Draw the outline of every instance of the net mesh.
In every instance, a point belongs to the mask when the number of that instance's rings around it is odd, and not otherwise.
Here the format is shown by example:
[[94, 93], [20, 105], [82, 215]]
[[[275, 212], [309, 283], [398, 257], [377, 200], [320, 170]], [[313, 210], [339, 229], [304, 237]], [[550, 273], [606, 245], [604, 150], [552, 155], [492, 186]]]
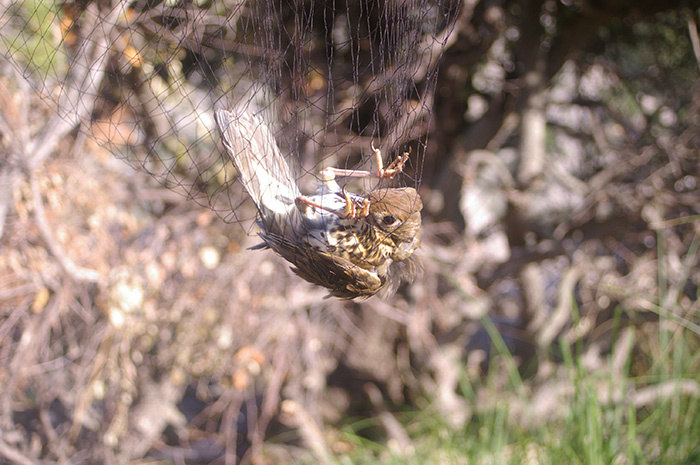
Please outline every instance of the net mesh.
[[55, 109], [57, 117], [44, 124], [51, 128], [32, 150], [50, 150], [52, 141], [76, 127], [93, 136], [118, 157], [147, 172], [166, 185], [211, 208], [226, 221], [238, 221], [237, 207], [245, 198], [234, 167], [223, 154], [213, 116], [215, 108], [240, 108], [259, 115], [268, 123], [303, 190], [324, 166], [368, 169], [372, 158], [371, 142], [382, 149], [386, 161], [410, 148], [413, 154], [400, 183], [415, 185], [420, 183], [425, 144], [430, 128], [438, 60], [450, 36], [459, 2], [448, 0], [318, 2], [310, 1], [116, 1], [104, 0], [96, 2], [29, 1], [3, 4], [0, 19], [0, 44], [6, 57]]

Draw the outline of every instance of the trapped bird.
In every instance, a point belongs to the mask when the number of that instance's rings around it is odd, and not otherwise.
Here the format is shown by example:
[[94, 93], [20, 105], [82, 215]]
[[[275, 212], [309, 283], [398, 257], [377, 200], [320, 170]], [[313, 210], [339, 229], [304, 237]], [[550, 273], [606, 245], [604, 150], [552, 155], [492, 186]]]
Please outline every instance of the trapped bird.
[[292, 270], [303, 279], [329, 289], [330, 295], [346, 299], [367, 298], [381, 291], [380, 295], [385, 297], [394, 293], [402, 281], [411, 282], [421, 269], [420, 260], [412, 255], [420, 243], [422, 202], [415, 188], [382, 188], [360, 195], [348, 193], [336, 183], [335, 176], [364, 176], [390, 178], [402, 171], [409, 154], [405, 153], [384, 169], [380, 150], [373, 147], [377, 165], [376, 173], [328, 168], [321, 171], [321, 182], [316, 194], [308, 197], [301, 194], [269, 128], [260, 118], [244, 110], [216, 110], [215, 118], [226, 151], [238, 170], [243, 185], [257, 206], [263, 244], [253, 248], [271, 248], [293, 265]]

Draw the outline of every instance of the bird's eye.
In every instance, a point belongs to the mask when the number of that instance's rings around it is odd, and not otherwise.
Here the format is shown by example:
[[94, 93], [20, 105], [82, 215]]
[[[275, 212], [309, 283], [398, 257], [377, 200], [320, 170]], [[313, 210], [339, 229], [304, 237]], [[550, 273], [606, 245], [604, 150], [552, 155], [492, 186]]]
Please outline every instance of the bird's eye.
[[395, 223], [396, 219], [396, 218], [390, 215], [386, 215], [382, 220], [384, 224], [389, 225]]

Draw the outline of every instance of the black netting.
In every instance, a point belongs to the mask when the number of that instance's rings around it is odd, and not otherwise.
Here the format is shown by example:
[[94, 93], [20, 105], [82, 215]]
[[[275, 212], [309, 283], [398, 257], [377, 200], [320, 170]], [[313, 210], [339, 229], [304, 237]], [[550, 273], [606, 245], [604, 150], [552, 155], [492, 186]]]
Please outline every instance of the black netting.
[[149, 1], [122, 2], [106, 0], [97, 2], [52, 2], [28, 1], [4, 5], [0, 19], [0, 46], [13, 65], [50, 101], [60, 119], [48, 121], [53, 127], [37, 145], [37, 150], [51, 150], [52, 140], [78, 126], [93, 136], [118, 157], [156, 177], [160, 182], [212, 207], [225, 221], [237, 221], [236, 208], [246, 197], [236, 182], [236, 170], [223, 155], [213, 117], [214, 109], [240, 107], [258, 114], [271, 126], [280, 147], [304, 188], [324, 166], [367, 167], [372, 160], [371, 142], [382, 149], [386, 161], [411, 148], [412, 155], [400, 183], [414, 185], [420, 182], [423, 151], [429, 130], [437, 67], [460, 2], [448, 0], [325, 2], [303, 1], [265, 2], [211, 1], [207, 2]]

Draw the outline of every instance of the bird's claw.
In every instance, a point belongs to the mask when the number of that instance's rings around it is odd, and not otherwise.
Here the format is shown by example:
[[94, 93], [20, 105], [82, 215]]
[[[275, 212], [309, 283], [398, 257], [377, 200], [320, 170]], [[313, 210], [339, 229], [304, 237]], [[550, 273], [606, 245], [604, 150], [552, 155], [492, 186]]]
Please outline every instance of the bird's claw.
[[402, 172], [410, 154], [411, 150], [405, 152], [398, 158], [394, 160], [384, 169], [381, 150], [375, 147], [372, 140], [371, 147], [375, 155], [376, 171], [373, 173], [369, 171], [359, 170], [351, 170], [327, 167], [322, 170], [320, 178], [323, 183], [334, 181], [336, 176], [353, 177], [373, 177], [381, 179], [390, 179]]
[[[321, 172], [320, 177], [321, 182], [328, 188], [331, 184], [335, 186], [335, 176], [375, 177], [381, 179], [390, 179], [402, 172], [410, 154], [410, 149], [402, 154], [402, 156], [394, 160], [384, 169], [381, 150], [375, 147], [372, 140], [371, 147], [375, 155], [376, 167], [376, 172], [353, 170], [347, 170], [329, 167], [324, 168]], [[370, 200], [367, 198], [358, 198], [358, 196], [352, 196], [346, 192], [343, 186], [341, 193], [335, 192], [345, 200], [345, 208], [338, 209], [324, 206], [306, 197], [302, 196], [298, 197], [297, 201], [302, 203], [322, 210], [330, 212], [344, 219], [358, 220], [368, 216], [370, 208]]]
[[381, 179], [390, 179], [399, 173], [402, 172], [411, 150], [402, 154], [402, 156], [392, 161], [387, 168], [383, 168], [383, 163], [380, 149], [374, 148], [373, 142], [371, 146], [375, 154], [377, 166], [377, 172], [376, 176]]
[[345, 201], [345, 208], [341, 209], [336, 209], [322, 205], [304, 196], [297, 197], [297, 201], [309, 206], [323, 210], [334, 214], [343, 219], [358, 220], [369, 215], [369, 211], [370, 203], [369, 199], [365, 198], [360, 199], [354, 198], [343, 189], [341, 195]]

